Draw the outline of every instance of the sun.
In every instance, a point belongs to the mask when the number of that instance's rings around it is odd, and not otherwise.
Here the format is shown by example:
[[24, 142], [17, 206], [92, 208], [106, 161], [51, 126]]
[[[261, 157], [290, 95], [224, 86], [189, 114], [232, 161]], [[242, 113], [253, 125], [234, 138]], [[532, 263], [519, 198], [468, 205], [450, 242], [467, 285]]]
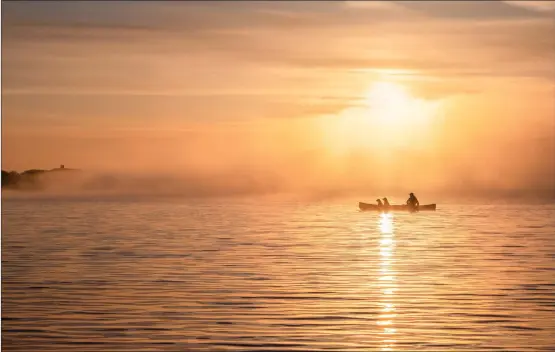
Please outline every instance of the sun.
[[329, 132], [335, 146], [343, 150], [350, 150], [354, 148], [375, 149], [377, 146], [383, 148], [413, 147], [417, 145], [423, 145], [439, 112], [439, 102], [420, 98], [413, 96], [408, 88], [396, 82], [390, 81], [377, 81], [370, 85], [364, 93], [346, 109], [334, 117], [334, 123], [329, 124]]
[[366, 99], [369, 104], [379, 104], [384, 105], [393, 104], [405, 101], [409, 99], [410, 97], [407, 92], [406, 88], [398, 84], [391, 82], [377, 82], [371, 86], [366, 94]]
[[373, 84], [365, 94], [364, 103], [368, 109], [366, 118], [370, 118], [373, 122], [374, 126], [389, 134], [395, 135], [396, 134], [401, 135], [408, 131], [413, 131], [430, 125], [433, 119], [438, 114], [438, 103], [414, 97], [406, 87], [394, 82], [381, 81]]
[[393, 125], [402, 124], [408, 121], [404, 120], [410, 118], [409, 113], [409, 108], [412, 104], [412, 98], [404, 87], [392, 82], [377, 82], [372, 86], [365, 95], [364, 102], [371, 111], [371, 114], [377, 122], [383, 125]]

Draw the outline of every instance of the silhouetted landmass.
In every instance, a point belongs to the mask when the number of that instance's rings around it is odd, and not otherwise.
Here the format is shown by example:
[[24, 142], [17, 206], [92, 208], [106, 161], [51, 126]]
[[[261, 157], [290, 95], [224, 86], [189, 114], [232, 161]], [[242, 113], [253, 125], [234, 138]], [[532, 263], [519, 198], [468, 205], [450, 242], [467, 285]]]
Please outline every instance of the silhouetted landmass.
[[49, 175], [70, 172], [81, 171], [76, 169], [65, 168], [63, 164], [60, 167], [49, 170], [33, 169], [26, 170], [20, 173], [13, 171], [8, 171], [2, 170], [1, 183], [2, 188], [10, 189], [29, 190], [39, 190], [44, 186], [42, 181]]

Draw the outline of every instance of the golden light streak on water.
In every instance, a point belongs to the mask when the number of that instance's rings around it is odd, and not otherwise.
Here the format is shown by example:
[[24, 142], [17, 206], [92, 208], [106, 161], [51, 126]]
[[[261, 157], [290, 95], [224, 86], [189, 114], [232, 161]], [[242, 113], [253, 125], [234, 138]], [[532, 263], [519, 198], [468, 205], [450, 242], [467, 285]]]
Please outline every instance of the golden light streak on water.
[[396, 288], [396, 280], [394, 268], [392, 266], [392, 260], [394, 256], [395, 245], [393, 215], [391, 214], [381, 214], [379, 221], [378, 227], [380, 231], [381, 238], [379, 242], [380, 264], [380, 271], [381, 275], [378, 278], [378, 283], [382, 290], [381, 302], [383, 307], [377, 321], [377, 325], [383, 328], [383, 334], [386, 335], [382, 341], [381, 351], [392, 351], [395, 347], [395, 340], [389, 335], [394, 335], [396, 331], [393, 327], [397, 314], [390, 313], [396, 310], [394, 303]]

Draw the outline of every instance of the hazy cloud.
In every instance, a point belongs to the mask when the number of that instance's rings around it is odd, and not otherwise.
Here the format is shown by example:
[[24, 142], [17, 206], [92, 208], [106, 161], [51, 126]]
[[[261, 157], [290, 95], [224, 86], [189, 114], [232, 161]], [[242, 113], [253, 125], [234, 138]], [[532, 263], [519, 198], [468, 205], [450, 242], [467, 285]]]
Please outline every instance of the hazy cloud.
[[481, 20], [504, 19], [532, 18], [544, 15], [531, 10], [529, 6], [511, 6], [508, 2], [498, 1], [424, 1], [420, 2], [416, 1], [393, 1], [397, 4], [433, 17], [454, 19], [463, 20]]
[[515, 6], [542, 12], [553, 12], [555, 9], [555, 2], [551, 1], [531, 1], [525, 0], [527, 1], [505, 1], [507, 4]]

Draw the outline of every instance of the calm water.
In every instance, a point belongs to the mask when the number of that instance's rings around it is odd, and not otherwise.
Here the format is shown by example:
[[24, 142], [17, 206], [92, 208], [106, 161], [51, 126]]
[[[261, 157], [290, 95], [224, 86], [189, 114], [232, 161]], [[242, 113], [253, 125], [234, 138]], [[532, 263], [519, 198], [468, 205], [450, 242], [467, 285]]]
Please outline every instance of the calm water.
[[2, 346], [5, 351], [312, 351], [496, 350], [555, 351], [555, 205], [500, 205], [478, 206], [440, 204], [437, 212], [388, 216], [358, 212], [353, 201], [314, 204], [221, 200], [187, 204], [173, 201], [3, 200], [2, 216]]

